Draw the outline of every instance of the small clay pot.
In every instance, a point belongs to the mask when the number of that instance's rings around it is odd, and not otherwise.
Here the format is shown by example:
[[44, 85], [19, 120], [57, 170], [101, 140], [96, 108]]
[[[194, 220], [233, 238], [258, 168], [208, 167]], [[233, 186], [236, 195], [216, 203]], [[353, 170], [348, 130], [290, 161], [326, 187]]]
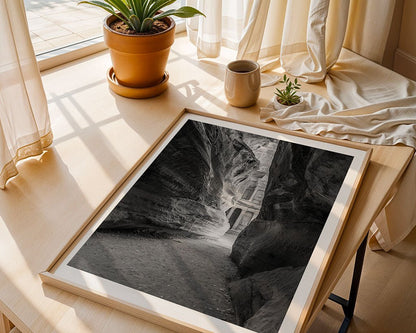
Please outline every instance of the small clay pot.
[[300, 101], [298, 104], [290, 105], [280, 104], [282, 103], [278, 102], [277, 96], [275, 95], [273, 99], [273, 106], [275, 110], [289, 109], [293, 112], [296, 112], [303, 111], [305, 107], [306, 103], [306, 102], [302, 96], [300, 96]]
[[165, 70], [168, 59], [170, 48], [174, 41], [175, 35], [175, 23], [173, 19], [169, 17], [161, 19], [170, 27], [166, 30], [155, 34], [131, 35], [123, 34], [115, 31], [110, 28], [110, 24], [118, 18], [113, 15], [108, 15], [104, 21], [104, 41], [109, 48], [115, 75], [119, 84], [127, 87], [140, 88], [155, 86], [161, 83], [165, 76]]

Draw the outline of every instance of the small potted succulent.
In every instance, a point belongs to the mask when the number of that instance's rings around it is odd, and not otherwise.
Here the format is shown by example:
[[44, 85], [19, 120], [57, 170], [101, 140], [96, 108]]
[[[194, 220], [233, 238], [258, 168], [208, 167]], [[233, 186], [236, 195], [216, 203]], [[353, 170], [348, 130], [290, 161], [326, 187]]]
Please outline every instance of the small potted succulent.
[[299, 111], [303, 110], [305, 103], [303, 97], [298, 95], [296, 91], [300, 89], [301, 86], [296, 77], [293, 82], [284, 73], [283, 79], [278, 82], [280, 83], [284, 83], [286, 88], [282, 89], [276, 88], [275, 96], [273, 100], [274, 108], [277, 109], [289, 108]]
[[107, 78], [111, 89], [117, 93], [127, 97], [139, 98], [146, 97], [151, 97], [161, 93], [166, 89], [168, 76], [165, 70], [171, 46], [174, 41], [175, 23], [171, 16], [186, 18], [204, 14], [192, 7], [188, 6], [162, 11], [166, 6], [173, 4], [176, 0], [93, 0], [89, 1], [80, 1], [79, 4], [87, 4], [99, 7], [111, 14], [104, 19], [104, 41], [109, 48], [113, 66], [108, 72]]

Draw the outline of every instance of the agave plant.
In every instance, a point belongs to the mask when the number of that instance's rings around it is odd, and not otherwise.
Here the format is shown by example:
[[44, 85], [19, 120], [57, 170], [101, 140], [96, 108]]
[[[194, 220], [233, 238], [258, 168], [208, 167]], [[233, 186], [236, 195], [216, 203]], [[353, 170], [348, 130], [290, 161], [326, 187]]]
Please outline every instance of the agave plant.
[[285, 83], [286, 84], [285, 89], [280, 89], [276, 88], [276, 90], [275, 94], [277, 97], [279, 103], [283, 104], [288, 106], [298, 104], [300, 101], [300, 96], [299, 96], [295, 93], [300, 89], [301, 85], [298, 81], [296, 77], [293, 83], [284, 73], [283, 80], [278, 81], [281, 83]]
[[173, 9], [162, 12], [158, 12], [165, 7], [174, 3], [177, 0], [105, 0], [101, 1], [97, 0], [93, 0], [89, 1], [81, 1], [77, 4], [82, 4], [83, 3], [99, 7], [114, 15], [121, 20], [131, 29], [140, 33], [146, 32], [150, 30], [154, 21], [169, 16], [176, 16], [182, 18], [188, 18], [197, 15], [205, 15], [193, 7], [188, 6], [184, 6], [178, 9]]

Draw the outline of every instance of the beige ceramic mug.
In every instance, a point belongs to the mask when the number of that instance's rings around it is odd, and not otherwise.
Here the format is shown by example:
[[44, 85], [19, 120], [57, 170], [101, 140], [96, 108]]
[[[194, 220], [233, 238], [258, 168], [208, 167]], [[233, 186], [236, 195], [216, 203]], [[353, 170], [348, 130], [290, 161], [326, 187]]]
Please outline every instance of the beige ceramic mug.
[[260, 74], [260, 67], [258, 63], [250, 60], [238, 60], [231, 62], [227, 65], [226, 69], [224, 85], [226, 97], [230, 104], [237, 107], [248, 107], [255, 104], [259, 96], [261, 83]]

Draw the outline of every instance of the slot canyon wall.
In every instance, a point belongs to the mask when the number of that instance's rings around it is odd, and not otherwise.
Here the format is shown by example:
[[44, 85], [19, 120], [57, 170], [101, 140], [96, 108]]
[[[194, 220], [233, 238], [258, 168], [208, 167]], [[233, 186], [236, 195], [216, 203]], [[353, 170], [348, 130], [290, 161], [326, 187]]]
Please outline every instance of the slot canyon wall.
[[252, 150], [246, 143], [253, 145], [261, 145], [270, 141], [251, 134], [189, 120], [166, 147], [100, 227], [100, 229], [123, 228], [141, 228], [145, 226], [153, 226], [164, 227], [170, 230], [180, 230], [194, 234], [212, 237], [222, 236], [229, 228], [229, 223], [225, 213], [232, 206], [240, 190], [244, 188], [246, 183], [259, 166], [259, 162]]
[[281, 141], [280, 141], [271, 165], [268, 182], [259, 215], [239, 234], [232, 248], [231, 258], [236, 264], [243, 279], [230, 283], [230, 292], [239, 324], [259, 332], [277, 332], [300, 280], [344, 179], [353, 158], [348, 156]]

